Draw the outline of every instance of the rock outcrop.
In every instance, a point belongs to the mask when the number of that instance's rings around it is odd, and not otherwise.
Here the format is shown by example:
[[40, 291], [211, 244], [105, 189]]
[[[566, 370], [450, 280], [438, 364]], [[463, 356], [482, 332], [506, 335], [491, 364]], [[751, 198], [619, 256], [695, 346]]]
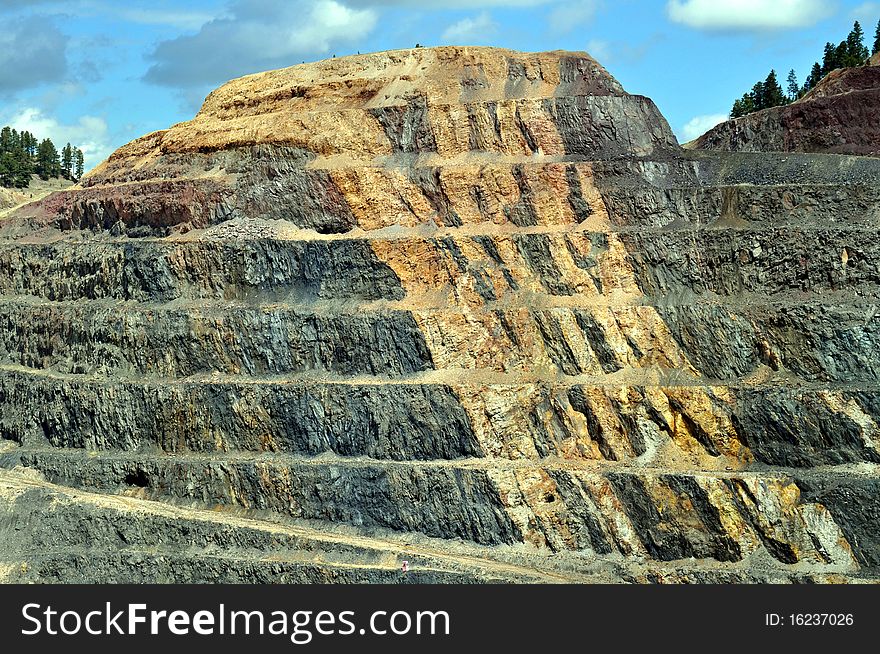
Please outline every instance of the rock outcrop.
[[830, 153], [880, 156], [880, 58], [876, 54], [865, 66], [835, 70], [830, 73], [813, 89], [802, 98], [788, 105], [767, 109], [722, 123], [688, 144], [687, 148], [747, 152], [799, 152]]
[[118, 151], [79, 185], [19, 210], [0, 224], [0, 530], [6, 543], [0, 570], [9, 580], [398, 581], [400, 560], [410, 560], [413, 581], [835, 581], [877, 579], [880, 560], [880, 358], [879, 271], [880, 161], [859, 157], [684, 152], [650, 99], [627, 94], [588, 54], [445, 47], [341, 58], [238, 79], [211, 93], [195, 120], [143, 137]]

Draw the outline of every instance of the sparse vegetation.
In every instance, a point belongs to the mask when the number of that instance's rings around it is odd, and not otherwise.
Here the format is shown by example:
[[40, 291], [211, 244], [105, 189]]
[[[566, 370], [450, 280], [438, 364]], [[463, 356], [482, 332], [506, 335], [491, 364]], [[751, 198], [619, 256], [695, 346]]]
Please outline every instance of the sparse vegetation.
[[[788, 73], [786, 93], [782, 89], [778, 82], [775, 71], [773, 69], [764, 81], [756, 83], [751, 90], [735, 101], [730, 113], [732, 119], [765, 109], [790, 103], [801, 97], [817, 85], [822, 78], [830, 72], [838, 68], [862, 66], [871, 55], [864, 43], [864, 31], [857, 20], [846, 39], [835, 46], [831, 41], [826, 43], [821, 64], [817, 61], [813, 66], [803, 85], [799, 87], [796, 73], [793, 69]], [[880, 22], [878, 23], [873, 50], [874, 54], [880, 50]]]

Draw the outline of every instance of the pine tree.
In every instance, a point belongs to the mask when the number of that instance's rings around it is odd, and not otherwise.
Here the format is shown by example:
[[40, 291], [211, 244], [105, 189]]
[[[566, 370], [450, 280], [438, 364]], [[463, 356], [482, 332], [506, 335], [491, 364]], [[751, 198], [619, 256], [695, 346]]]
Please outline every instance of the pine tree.
[[875, 38], [872, 50], [872, 55], [880, 52], [880, 19], [878, 22], [875, 32]]
[[868, 51], [864, 44], [864, 33], [859, 22], [855, 21], [853, 28], [846, 40], [846, 65], [852, 67], [862, 65], [869, 56]]
[[829, 72], [837, 67], [836, 64], [837, 55], [835, 46], [831, 42], [827, 42], [824, 49], [823, 59], [821, 67], [821, 75], [824, 76]]
[[731, 110], [729, 113], [729, 117], [733, 119], [738, 118], [745, 115], [744, 110], [743, 103], [742, 99], [735, 100]]
[[771, 70], [764, 83], [765, 98], [766, 106], [773, 107], [787, 104], [788, 100], [780, 84], [779, 84], [775, 70]]
[[820, 65], [817, 61], [813, 66], [809, 75], [805, 83], [805, 90], [810, 90], [816, 86], [822, 78], [822, 70]]
[[850, 66], [849, 57], [849, 49], [847, 41], [841, 41], [835, 49], [834, 60], [834, 68], [844, 68]]
[[14, 188], [26, 188], [29, 186], [33, 172], [33, 164], [32, 159], [26, 151], [21, 150], [16, 158], [16, 166], [13, 184]]
[[45, 139], [38, 145], [36, 160], [36, 172], [44, 181], [61, 175], [61, 165], [58, 151], [50, 139]]
[[766, 106], [765, 103], [764, 82], [757, 82], [752, 88], [749, 94], [752, 100], [753, 111], [763, 110]]
[[23, 132], [22, 139], [23, 139], [23, 143], [28, 153], [32, 158], [36, 156], [38, 145], [38, 141], [36, 137], [29, 132]]
[[62, 150], [61, 159], [61, 165], [63, 174], [68, 178], [73, 177], [73, 149], [69, 141]]
[[751, 93], [746, 93], [739, 99], [735, 101], [731, 110], [730, 115], [731, 118], [738, 118], [746, 115], [754, 111], [754, 101]]
[[0, 186], [9, 188], [14, 186], [16, 175], [16, 164], [14, 156], [11, 151], [3, 151], [0, 155]]
[[13, 130], [8, 126], [4, 126], [0, 132], [0, 153], [11, 152], [12, 150], [13, 136], [12, 138]]
[[754, 92], [750, 92], [745, 94], [739, 99], [735, 101], [730, 114], [730, 118], [737, 118], [751, 113], [756, 110]]
[[82, 178], [84, 170], [84, 156], [82, 151], [78, 148], [76, 148], [74, 153], [75, 175], [77, 180], [80, 180]]
[[789, 100], [794, 101], [799, 97], [801, 89], [798, 83], [797, 76], [795, 70], [791, 69], [788, 74], [787, 81], [787, 91]]
[[0, 186], [21, 188], [27, 186], [30, 181], [30, 175], [32, 171], [31, 158], [25, 147], [26, 143], [26, 133], [19, 133], [14, 129], [8, 126], [0, 130], [0, 158], [3, 162], [0, 166]]

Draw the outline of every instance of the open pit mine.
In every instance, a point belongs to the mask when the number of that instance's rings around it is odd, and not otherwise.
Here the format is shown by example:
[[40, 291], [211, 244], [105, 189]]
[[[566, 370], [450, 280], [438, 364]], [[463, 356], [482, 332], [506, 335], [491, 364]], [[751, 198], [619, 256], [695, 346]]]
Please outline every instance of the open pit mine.
[[880, 159], [842, 154], [725, 151], [718, 127], [713, 149], [682, 149], [652, 100], [628, 93], [587, 53], [525, 53], [482, 47], [440, 47], [345, 57], [239, 78], [212, 92], [195, 118], [125, 145], [79, 183], [0, 218], [0, 579], [9, 582], [840, 582], [880, 580]]

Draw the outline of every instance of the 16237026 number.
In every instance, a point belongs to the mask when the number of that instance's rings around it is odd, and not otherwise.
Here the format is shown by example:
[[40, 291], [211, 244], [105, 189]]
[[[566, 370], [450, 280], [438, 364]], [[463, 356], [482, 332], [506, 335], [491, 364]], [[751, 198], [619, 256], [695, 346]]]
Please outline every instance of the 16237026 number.
[[794, 613], [789, 616], [791, 626], [851, 626], [854, 622], [853, 614], [835, 613]]

